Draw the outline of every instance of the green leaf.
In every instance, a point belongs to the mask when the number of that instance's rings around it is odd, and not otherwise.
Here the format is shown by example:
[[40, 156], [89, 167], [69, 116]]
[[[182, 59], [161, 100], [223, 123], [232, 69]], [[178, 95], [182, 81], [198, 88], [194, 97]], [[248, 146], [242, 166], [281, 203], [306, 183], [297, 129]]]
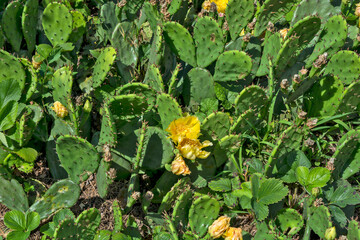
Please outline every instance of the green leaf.
[[27, 231], [31, 231], [30, 232], [38, 227], [40, 223], [40, 217], [38, 213], [36, 212], [28, 212], [26, 215], [26, 227]]
[[[276, 224], [280, 227], [281, 230], [285, 235], [286, 231], [288, 235], [291, 236], [295, 234], [302, 229], [304, 222], [304, 221], [301, 215], [294, 209], [288, 208], [289, 209], [284, 209], [279, 212], [277, 216]], [[287, 230], [290, 229], [289, 231]]]
[[209, 181], [208, 187], [214, 191], [225, 192], [231, 191], [232, 189], [231, 180], [226, 178], [219, 178], [221, 179], [214, 180], [210, 182]]
[[15, 152], [13, 152], [25, 161], [31, 163], [33, 163], [36, 159], [38, 157], [38, 153], [35, 149], [31, 148], [23, 148]]
[[259, 193], [260, 183], [260, 179], [259, 175], [255, 174], [253, 176], [252, 174], [251, 181], [251, 188], [252, 194], [255, 199], [259, 199]]
[[21, 89], [17, 81], [13, 79], [8, 79], [0, 81], [0, 109], [1, 109], [7, 104], [11, 101], [18, 101], [21, 97]]
[[16, 210], [12, 210], [12, 211], [6, 213], [4, 217], [4, 222], [7, 227], [14, 230], [22, 231], [26, 229], [26, 221], [24, 213], [20, 211]]
[[14, 231], [10, 232], [7, 236], [7, 240], [25, 240], [30, 236], [30, 232]]
[[258, 220], [261, 221], [265, 219], [268, 215], [269, 214], [269, 210], [268, 206], [265, 205], [261, 203], [259, 203], [255, 201], [252, 202], [252, 207], [255, 213]]
[[316, 167], [311, 170], [307, 180], [307, 188], [311, 189], [317, 187], [324, 187], [329, 180], [330, 180], [331, 174], [329, 170], [325, 168], [320, 167]]
[[11, 101], [1, 108], [0, 109], [0, 131], [2, 131], [10, 129], [14, 124], [17, 116], [18, 108], [18, 103], [14, 101]]
[[293, 183], [297, 181], [296, 176], [296, 171], [297, 167], [302, 166], [309, 168], [311, 167], [311, 163], [303, 152], [298, 150], [294, 150], [286, 155], [283, 161], [279, 161], [277, 165], [278, 169], [278, 173], [280, 176], [281, 180], [282, 180], [287, 183]]
[[298, 181], [301, 185], [306, 186], [307, 184], [307, 179], [309, 175], [310, 170], [306, 167], [301, 166], [296, 169], [296, 176]]
[[288, 193], [288, 187], [283, 185], [283, 183], [280, 179], [266, 179], [261, 182], [261, 186], [260, 187], [258, 196], [257, 201], [263, 204], [267, 205], [276, 203], [283, 199]]
[[[330, 204], [336, 205], [342, 208], [346, 207], [348, 205], [355, 205], [360, 203], [360, 197], [356, 190], [353, 189], [350, 183], [349, 183], [345, 180], [338, 180], [337, 182], [330, 187], [328, 191], [325, 191], [325, 195]], [[335, 189], [334, 191], [335, 187], [336, 185], [336, 191]]]
[[340, 227], [344, 228], [345, 227], [347, 222], [347, 218], [344, 212], [338, 207], [334, 205], [330, 205], [329, 208], [329, 209], [331, 213], [332, 218], [337, 221], [340, 225]]

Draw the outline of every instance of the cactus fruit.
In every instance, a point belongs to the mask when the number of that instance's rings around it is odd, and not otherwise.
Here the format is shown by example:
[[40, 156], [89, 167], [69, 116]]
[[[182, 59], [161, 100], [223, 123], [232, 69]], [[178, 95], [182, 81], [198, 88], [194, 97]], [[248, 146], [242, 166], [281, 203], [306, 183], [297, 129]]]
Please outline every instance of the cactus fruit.
[[21, 23], [21, 17], [23, 9], [23, 4], [19, 1], [15, 1], [10, 3], [9, 3], [5, 9], [2, 16], [2, 25], [3, 31], [6, 37], [10, 43], [15, 52], [19, 52], [23, 36], [22, 32]]
[[34, 51], [36, 43], [36, 35], [38, 19], [38, 11], [39, 1], [35, 0], [27, 0], [24, 6], [24, 8], [22, 14], [22, 30], [27, 46], [28, 52], [31, 53]]
[[61, 180], [52, 185], [41, 198], [40, 198], [28, 209], [31, 211], [35, 211], [39, 213], [41, 219], [47, 218], [53, 213], [60, 209], [72, 207], [77, 201], [80, 195], [80, 190], [79, 186], [72, 181], [64, 179], [66, 180]]
[[221, 54], [216, 62], [214, 79], [216, 82], [237, 81], [245, 78], [250, 72], [252, 68], [252, 62], [250, 57], [244, 52], [233, 50], [232, 51], [228, 51]]
[[42, 22], [43, 28], [46, 35], [50, 42], [55, 46], [65, 43], [68, 39], [73, 29], [72, 25], [73, 23], [72, 16], [68, 9], [65, 5], [58, 3], [54, 2], [47, 5], [43, 13]]
[[96, 170], [99, 164], [99, 156], [95, 148], [88, 142], [84, 139], [78, 137], [74, 137], [66, 135], [58, 138], [56, 144], [56, 149], [61, 163], [65, 170], [68, 172], [70, 179], [77, 183], [84, 181]]
[[190, 208], [189, 213], [189, 224], [192, 231], [196, 234], [200, 236], [203, 236], [208, 230], [208, 228], [214, 221], [218, 216], [220, 211], [220, 206], [219, 202], [215, 199], [208, 196], [203, 196], [199, 198], [194, 200]]
[[232, 39], [235, 40], [239, 36], [241, 32], [246, 26], [251, 19], [254, 13], [254, 6], [252, 1], [250, 0], [230, 0], [228, 3], [226, 10], [226, 16], [229, 28], [229, 31]]
[[197, 65], [196, 57], [195, 52], [195, 45], [191, 36], [187, 29], [178, 23], [174, 22], [168, 22], [164, 24], [164, 37], [167, 42], [175, 52], [180, 58], [182, 60], [194, 67], [198, 66]]
[[343, 50], [345, 51], [340, 51], [333, 55], [330, 60], [326, 67], [324, 74], [332, 74], [340, 79], [344, 85], [349, 85], [355, 81], [359, 79], [358, 78], [360, 74], [360, 68], [357, 67], [360, 65], [360, 58], [355, 52], [347, 50]]
[[94, 69], [92, 79], [91, 79], [93, 83], [92, 85], [94, 89], [100, 86], [104, 81], [116, 57], [116, 50], [112, 47], [108, 47], [104, 49], [103, 49], [96, 62], [94, 66]]
[[6, 180], [6, 179], [1, 176], [0, 177], [0, 202], [9, 208], [9, 209], [21, 211], [25, 213], [29, 208], [28, 201], [27, 197], [20, 183], [14, 179], [11, 179], [11, 181]]
[[216, 21], [209, 17], [205, 17], [198, 19], [194, 27], [194, 33], [193, 35], [196, 47], [196, 54], [197, 66], [204, 68], [211, 64], [211, 63], [217, 59], [219, 55], [223, 52], [224, 46], [223, 34], [221, 29]]
[[7, 52], [3, 50], [0, 50], [0, 68], [1, 76], [0, 81], [3, 81], [7, 79], [13, 79], [13, 81], [17, 81], [18, 82], [21, 89], [22, 90], [24, 89], [25, 85], [26, 78], [26, 74], [22, 65], [18, 59], [11, 55]]

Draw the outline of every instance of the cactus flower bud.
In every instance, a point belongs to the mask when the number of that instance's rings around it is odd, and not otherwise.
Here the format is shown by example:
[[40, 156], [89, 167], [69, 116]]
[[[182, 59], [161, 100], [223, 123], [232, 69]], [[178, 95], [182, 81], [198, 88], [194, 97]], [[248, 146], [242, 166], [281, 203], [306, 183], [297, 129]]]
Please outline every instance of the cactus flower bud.
[[230, 218], [226, 216], [222, 216], [213, 222], [213, 223], [208, 229], [208, 231], [211, 237], [216, 238], [220, 238], [227, 230], [230, 226]]
[[56, 101], [55, 103], [54, 101], [54, 106], [50, 108], [55, 112], [58, 117], [63, 118], [67, 116], [68, 115], [68, 111], [65, 106], [60, 103], [61, 102]]
[[280, 87], [285, 90], [287, 90], [289, 86], [289, 81], [287, 79], [283, 79], [280, 84]]
[[317, 187], [316, 187], [311, 190], [313, 191], [311, 191], [313, 196], [316, 197], [319, 195], [320, 191], [321, 190]]
[[241, 228], [237, 228], [231, 227], [229, 228], [228, 228], [226, 232], [223, 234], [224, 240], [240, 240], [244, 239], [242, 237], [242, 230]]
[[185, 162], [181, 155], [178, 154], [173, 162], [172, 161], [171, 168], [172, 172], [176, 175], [181, 175], [186, 176], [184, 175], [189, 175], [191, 172]]
[[335, 227], [330, 227], [332, 228], [328, 228], [325, 232], [325, 239], [328, 240], [334, 240], [336, 236], [336, 231]]
[[283, 28], [285, 29], [281, 29], [279, 32], [283, 40], [285, 40], [285, 38], [289, 30], [288, 28]]

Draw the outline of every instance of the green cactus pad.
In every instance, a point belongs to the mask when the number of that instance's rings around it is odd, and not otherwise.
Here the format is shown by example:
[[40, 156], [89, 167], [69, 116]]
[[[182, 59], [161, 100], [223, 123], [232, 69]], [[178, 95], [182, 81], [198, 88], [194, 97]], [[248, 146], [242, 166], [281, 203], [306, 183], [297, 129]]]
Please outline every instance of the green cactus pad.
[[72, 110], [72, 103], [71, 99], [72, 87], [73, 82], [72, 75], [70, 68], [65, 66], [57, 70], [53, 75], [52, 86], [53, 84], [53, 97], [54, 101], [58, 101], [62, 104], [68, 109]]
[[174, 204], [177, 198], [181, 193], [190, 189], [190, 178], [186, 177], [178, 180], [178, 182], [174, 184], [170, 190], [163, 198], [160, 206], [158, 210], [158, 213], [162, 213], [162, 212], [170, 210]]
[[69, 37], [69, 40], [73, 42], [77, 42], [83, 36], [86, 31], [86, 22], [85, 18], [81, 12], [79, 11], [71, 11], [71, 13], [73, 21], [73, 28], [72, 32]]
[[215, 199], [208, 196], [203, 196], [193, 201], [189, 211], [189, 224], [192, 231], [196, 234], [200, 236], [203, 236], [208, 231], [208, 227], [215, 221], [219, 214], [220, 210], [220, 206], [219, 202]]
[[224, 46], [224, 40], [221, 28], [216, 21], [209, 17], [205, 17], [198, 19], [194, 27], [194, 39], [196, 47], [196, 53], [197, 65], [204, 68], [211, 64], [211, 63], [217, 59], [219, 55], [223, 52]]
[[346, 89], [343, 93], [337, 112], [340, 113], [359, 112], [360, 110], [360, 81], [357, 81], [352, 84], [346, 88]]
[[0, 177], [0, 202], [10, 209], [13, 210], [18, 210], [24, 212], [25, 212], [29, 209], [28, 201], [27, 197], [20, 183], [14, 179], [11, 179], [11, 181], [6, 180], [6, 179], [1, 176]]
[[289, 209], [284, 209], [280, 211], [277, 215], [276, 223], [280, 228], [285, 235], [286, 232], [288, 236], [291, 236], [295, 234], [301, 230], [304, 224], [304, 221], [302, 216], [294, 209], [288, 208]]
[[155, 127], [148, 127], [146, 131], [144, 145], [144, 156], [140, 164], [141, 168], [152, 170], [156, 170], [164, 167], [167, 163], [171, 162], [174, 158], [173, 147], [171, 140], [167, 136], [167, 132], [159, 128]]
[[148, 69], [145, 76], [144, 83], [148, 85], [155, 90], [159, 92], [163, 92], [164, 90], [164, 86], [162, 77], [160, 72], [158, 68], [154, 65], [150, 65], [148, 68]]
[[281, 37], [279, 33], [275, 33], [265, 40], [263, 53], [261, 59], [260, 65], [256, 74], [256, 76], [264, 76], [270, 72], [269, 67], [269, 59], [273, 62], [274, 62], [280, 50], [281, 46]]
[[312, 214], [309, 219], [309, 221], [308, 223], [313, 231], [320, 237], [323, 238], [325, 238], [325, 231], [332, 226], [331, 217], [330, 213], [327, 207], [323, 205], [317, 207]]
[[254, 35], [257, 36], [261, 35], [266, 29], [268, 25], [269, 21], [273, 23], [274, 24], [287, 14], [298, 0], [276, 1], [278, 0], [266, 0], [262, 5], [258, 13], [257, 18], [257, 19], [254, 31]]
[[110, 98], [108, 104], [110, 111], [112, 114], [115, 120], [118, 119], [131, 119], [140, 116], [145, 112], [146, 112], [148, 108], [148, 104], [145, 98], [144, 97], [133, 94], [128, 94], [126, 95], [121, 95]]
[[22, 65], [18, 59], [11, 55], [7, 52], [2, 50], [0, 50], [0, 81], [6, 80], [9, 79], [16, 79], [18, 82], [21, 89], [22, 90], [24, 89], [25, 85], [26, 78], [26, 74]]
[[94, 68], [92, 79], [93, 84], [93, 88], [96, 88], [100, 86], [104, 81], [107, 75], [111, 68], [111, 67], [115, 60], [116, 56], [116, 50], [112, 47], [106, 47], [101, 53], [97, 59]]
[[325, 22], [331, 17], [335, 15], [337, 15], [341, 13], [341, 11], [340, 7], [335, 4], [330, 0], [322, 0], [320, 5], [318, 1], [319, 0], [302, 0], [298, 5], [293, 15], [293, 17], [291, 21], [291, 26], [292, 26], [297, 22], [307, 16], [313, 16], [315, 15], [322, 19], [323, 22]]
[[325, 25], [311, 55], [306, 61], [306, 68], [311, 67], [312, 63], [322, 54], [326, 52], [329, 57], [336, 53], [344, 44], [347, 37], [348, 31], [346, 20], [340, 15], [337, 15], [330, 18]]
[[304, 100], [304, 104], [307, 111], [309, 117], [330, 116], [334, 114], [338, 106], [339, 106], [341, 97], [344, 90], [344, 87], [341, 81], [336, 77], [331, 76], [327, 75], [315, 83], [310, 90], [306, 94], [307, 98]]
[[340, 79], [344, 85], [348, 85], [359, 79], [360, 73], [360, 58], [355, 52], [347, 50], [343, 50], [345, 51], [340, 51], [331, 57], [331, 58], [329, 62], [326, 67], [324, 74], [332, 74]]
[[24, 6], [24, 9], [22, 13], [22, 31], [27, 44], [28, 52], [31, 53], [34, 51], [36, 42], [36, 35], [38, 19], [38, 9], [39, 1], [35, 0], [27, 0]]
[[20, 60], [22, 64], [25, 68], [26, 77], [25, 90], [26, 94], [25, 99], [27, 101], [30, 99], [37, 89], [38, 79], [36, 72], [30, 61], [24, 58], [20, 59]]
[[235, 81], [243, 79], [248, 76], [251, 71], [252, 67], [252, 61], [250, 57], [244, 52], [233, 50], [231, 51], [227, 51], [220, 55], [216, 63], [215, 70], [214, 80], [217, 82]]
[[160, 116], [163, 129], [165, 129], [169, 126], [172, 121], [182, 117], [182, 111], [177, 101], [170, 96], [170, 95], [164, 93], [160, 95], [158, 95], [156, 106], [157, 105], [158, 112]]
[[161, 26], [157, 25], [156, 27], [156, 31], [154, 31], [154, 33], [151, 45], [149, 60], [149, 65], [155, 64], [157, 65], [159, 64], [162, 57], [163, 43], [163, 39], [162, 30]]
[[110, 163], [105, 161], [106, 160], [102, 159], [98, 168], [96, 175], [96, 184], [99, 195], [102, 198], [106, 198], [106, 196], [107, 196], [110, 184], [113, 182], [111, 178], [108, 176], [108, 172], [110, 168]]
[[260, 110], [266, 107], [268, 103], [268, 98], [264, 89], [256, 85], [252, 85], [242, 90], [238, 96], [236, 97], [235, 104], [235, 109], [237, 114], [241, 114], [243, 113], [250, 108], [256, 110]]
[[204, 133], [209, 136], [214, 140], [219, 140], [225, 136], [229, 133], [230, 125], [230, 117], [228, 114], [221, 112], [211, 113], [203, 122], [201, 128]]
[[65, 179], [66, 180], [61, 180], [52, 185], [41, 198], [40, 198], [30, 207], [29, 211], [35, 211], [39, 213], [41, 219], [47, 218], [53, 213], [63, 208], [69, 208], [73, 206], [77, 201], [80, 195], [80, 187], [72, 181]]
[[182, 60], [186, 62], [194, 67], [198, 65], [197, 64], [195, 53], [195, 45], [193, 40], [188, 30], [178, 23], [176, 22], [168, 22], [164, 24], [164, 35], [165, 39], [172, 49], [179, 57]]
[[9, 3], [3, 12], [2, 19], [2, 26], [4, 34], [14, 50], [14, 51], [19, 52], [20, 50], [22, 39], [23, 37], [21, 25], [21, 17], [23, 9], [23, 4], [19, 1], [15, 1], [10, 3]]
[[74, 137], [66, 135], [60, 137], [57, 139], [56, 148], [61, 164], [68, 173], [71, 180], [77, 183], [84, 181], [96, 170], [99, 164], [99, 156], [95, 148], [88, 142], [84, 139], [78, 137]]
[[304, 48], [309, 45], [310, 41], [315, 37], [316, 33], [320, 30], [321, 24], [321, 20], [319, 17], [315, 16], [308, 16], [304, 18], [295, 23], [289, 30], [286, 36], [286, 39], [293, 37], [298, 37], [299, 46], [297, 50], [298, 51], [302, 50]]
[[254, 2], [251, 0], [230, 0], [227, 5], [226, 10], [226, 18], [228, 23], [230, 35], [233, 40], [237, 39], [242, 30], [246, 27], [248, 23], [251, 19], [254, 13]]
[[85, 240], [94, 239], [101, 220], [101, 216], [99, 210], [95, 208], [91, 208], [82, 212], [75, 221], [72, 219], [66, 219], [60, 223], [60, 224], [56, 229], [54, 235], [54, 240], [71, 240], [69, 239]]
[[156, 92], [147, 85], [146, 84], [134, 82], [135, 83], [129, 83], [122, 86], [117, 91], [116, 95], [123, 94], [136, 94], [144, 97], [146, 100], [149, 106], [149, 109], [153, 107], [155, 105], [156, 101]]
[[360, 226], [359, 222], [355, 220], [351, 220], [349, 223], [348, 227], [348, 231], [347, 238], [349, 240], [360, 240]]
[[68, 9], [65, 5], [58, 3], [54, 2], [47, 5], [43, 13], [42, 22], [45, 34], [53, 46], [59, 45], [67, 41], [72, 31], [73, 27], [72, 28], [73, 21], [72, 16]]
[[172, 220], [176, 228], [183, 226], [184, 230], [186, 225], [187, 227], [188, 219], [188, 213], [192, 203], [192, 192], [190, 189], [186, 189], [188, 190], [183, 191], [176, 201], [173, 209]]
[[275, 58], [274, 66], [276, 66], [276, 75], [278, 76], [282, 74], [284, 70], [292, 66], [295, 62], [297, 50], [299, 45], [299, 40], [296, 36], [291, 38], [287, 39], [282, 46], [278, 54], [276, 60]]
[[231, 133], [241, 134], [249, 130], [251, 131], [255, 128], [256, 130], [261, 122], [261, 120], [258, 115], [258, 111], [253, 109], [250, 109], [241, 114], [231, 127], [230, 130]]
[[219, 167], [228, 161], [230, 161], [230, 156], [231, 154], [235, 154], [239, 149], [241, 141], [239, 135], [228, 135], [224, 137], [217, 143], [216, 144], [214, 148], [214, 155], [216, 163], [216, 167]]
[[192, 68], [188, 74], [190, 81], [190, 89], [191, 101], [198, 103], [201, 103], [203, 99], [210, 98], [214, 98], [215, 96], [214, 82], [213, 78], [211, 74], [208, 70], [200, 68]]
[[101, 128], [99, 141], [98, 145], [104, 145], [115, 146], [117, 141], [117, 135], [116, 126], [112, 115], [108, 107], [106, 106], [104, 106], [104, 113], [103, 115]]

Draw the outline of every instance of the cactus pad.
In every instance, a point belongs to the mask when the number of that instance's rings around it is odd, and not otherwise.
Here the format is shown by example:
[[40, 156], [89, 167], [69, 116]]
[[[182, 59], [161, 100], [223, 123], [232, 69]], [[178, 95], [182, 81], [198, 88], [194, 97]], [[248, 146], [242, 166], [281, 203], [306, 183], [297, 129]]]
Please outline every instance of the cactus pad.
[[58, 3], [54, 2], [47, 5], [43, 13], [42, 22], [43, 27], [46, 35], [49, 40], [52, 44], [54, 46], [64, 43], [67, 41], [72, 31], [72, 25], [73, 23], [72, 16], [69, 10], [65, 5]]
[[21, 26], [21, 17], [23, 9], [23, 4], [19, 1], [16, 1], [9, 3], [5, 9], [2, 16], [2, 23], [3, 31], [6, 37], [10, 43], [15, 52], [19, 52], [20, 50], [22, 40], [23, 36]]
[[139, 116], [143, 114], [148, 108], [148, 104], [145, 98], [141, 96], [138, 96], [134, 94], [128, 94], [126, 95], [121, 95], [110, 98], [108, 103], [110, 111], [112, 114], [115, 120], [118, 119], [131, 119]]
[[0, 202], [8, 207], [9, 209], [14, 210], [18, 210], [24, 212], [25, 212], [29, 209], [28, 201], [27, 197], [20, 183], [14, 179], [13, 178], [10, 182], [1, 176], [0, 177]]
[[25, 4], [24, 9], [22, 15], [22, 28], [23, 34], [27, 44], [28, 52], [31, 53], [34, 51], [36, 42], [36, 35], [38, 19], [38, 9], [39, 1], [35, 0], [27, 0]]
[[171, 96], [167, 94], [160, 94], [162, 95], [158, 95], [157, 102], [157, 106], [158, 112], [160, 116], [163, 129], [166, 129], [173, 120], [177, 119], [182, 117], [182, 113], [181, 109], [179, 105], [175, 99], [171, 98]]
[[266, 107], [268, 103], [268, 98], [264, 89], [256, 85], [252, 85], [242, 90], [238, 96], [236, 98], [235, 103], [235, 107], [237, 114], [241, 114], [245, 112], [247, 110], [251, 108], [251, 109], [258, 110], [262, 109]]
[[197, 20], [194, 29], [194, 39], [196, 47], [196, 53], [197, 65], [204, 68], [211, 64], [211, 63], [217, 59], [219, 55], [223, 52], [224, 46], [223, 34], [221, 29], [216, 21], [209, 17], [204, 17]]
[[192, 68], [188, 74], [190, 81], [190, 91], [191, 99], [193, 102], [200, 103], [203, 99], [216, 97], [215, 96], [214, 81], [212, 76], [208, 70], [200, 68]]
[[254, 5], [252, 0], [230, 0], [226, 8], [226, 16], [229, 28], [230, 35], [233, 40], [237, 39], [242, 30], [246, 27], [248, 23], [251, 19], [254, 13]]
[[71, 104], [71, 96], [73, 80], [72, 77], [72, 73], [69, 68], [70, 67], [63, 67], [59, 69], [54, 73], [52, 82], [53, 88], [53, 95], [54, 101], [58, 101], [64, 105], [67, 109], [72, 109]]
[[18, 82], [21, 89], [24, 89], [25, 85], [26, 74], [22, 65], [19, 61], [18, 59], [11, 55], [7, 52], [2, 50], [0, 50], [0, 81], [2, 81], [8, 79], [16, 79]]
[[251, 72], [252, 66], [252, 62], [250, 57], [244, 52], [233, 50], [231, 51], [227, 51], [220, 55], [216, 63], [214, 79], [216, 82], [235, 81], [243, 79]]
[[106, 47], [101, 53], [96, 62], [94, 66], [93, 77], [92, 75], [93, 88], [99, 87], [104, 81], [116, 57], [116, 51], [115, 49], [111, 47]]
[[228, 134], [230, 127], [230, 118], [228, 114], [221, 112], [211, 113], [203, 122], [202, 125], [202, 131], [204, 132], [214, 140], [219, 140]]
[[84, 181], [96, 170], [99, 164], [99, 156], [95, 148], [88, 142], [84, 139], [78, 137], [74, 137], [66, 135], [58, 138], [56, 145], [56, 149], [61, 163], [65, 170], [68, 172], [70, 179], [77, 183]]

